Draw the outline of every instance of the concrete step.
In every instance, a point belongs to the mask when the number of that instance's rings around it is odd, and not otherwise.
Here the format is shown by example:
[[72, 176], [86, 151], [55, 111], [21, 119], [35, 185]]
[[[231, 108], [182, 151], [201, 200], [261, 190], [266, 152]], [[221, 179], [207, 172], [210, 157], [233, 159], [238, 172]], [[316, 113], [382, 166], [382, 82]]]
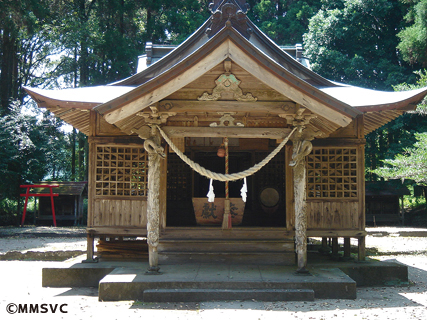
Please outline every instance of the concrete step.
[[276, 301], [314, 301], [314, 290], [310, 289], [148, 289], [143, 291], [143, 302], [194, 302], [213, 301], [236, 300], [251, 300], [275, 302]]
[[[240, 264], [241, 265], [230, 265], [222, 264], [216, 265], [208, 263], [201, 264], [190, 263], [190, 264], [160, 265], [160, 275], [146, 274], [147, 265], [136, 268], [117, 268], [99, 282], [99, 301], [143, 300], [148, 299], [160, 301], [192, 300], [197, 301], [254, 299], [275, 301], [280, 300], [286, 301], [293, 294], [301, 299], [312, 301], [313, 295], [308, 291], [293, 292], [293, 290], [310, 290], [314, 292], [314, 299], [356, 299], [356, 283], [350, 278], [337, 268], [326, 269], [313, 269], [309, 275], [301, 275], [295, 274], [295, 267]], [[156, 292], [152, 290], [166, 290]], [[164, 298], [159, 297], [164, 294]]]

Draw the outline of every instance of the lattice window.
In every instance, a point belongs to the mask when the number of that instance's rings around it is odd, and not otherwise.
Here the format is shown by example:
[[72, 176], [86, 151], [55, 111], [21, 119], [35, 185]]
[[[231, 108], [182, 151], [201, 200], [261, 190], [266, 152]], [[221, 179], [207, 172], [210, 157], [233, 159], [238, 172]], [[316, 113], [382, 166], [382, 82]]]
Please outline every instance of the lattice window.
[[96, 195], [101, 196], [146, 196], [147, 190], [147, 178], [148, 162], [146, 154], [143, 147], [134, 147], [111, 145], [98, 145], [96, 148]]
[[313, 148], [313, 151], [307, 157], [307, 198], [358, 198], [357, 179], [357, 148]]

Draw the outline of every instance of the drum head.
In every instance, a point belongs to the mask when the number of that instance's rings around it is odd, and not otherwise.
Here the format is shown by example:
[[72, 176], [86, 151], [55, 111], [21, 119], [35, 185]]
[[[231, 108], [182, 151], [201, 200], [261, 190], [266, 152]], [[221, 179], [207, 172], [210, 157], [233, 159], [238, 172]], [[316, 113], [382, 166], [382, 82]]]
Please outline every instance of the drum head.
[[278, 205], [280, 200], [280, 195], [277, 189], [270, 187], [266, 187], [268, 188], [263, 189], [260, 194], [260, 200], [262, 205], [268, 208], [272, 208]]

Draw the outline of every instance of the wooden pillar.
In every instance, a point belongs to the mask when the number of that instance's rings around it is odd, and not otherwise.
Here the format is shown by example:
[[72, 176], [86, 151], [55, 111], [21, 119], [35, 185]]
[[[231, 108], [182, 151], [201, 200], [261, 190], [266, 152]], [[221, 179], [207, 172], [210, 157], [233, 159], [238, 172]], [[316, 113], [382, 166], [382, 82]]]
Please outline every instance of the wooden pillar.
[[365, 236], [361, 236], [363, 237], [358, 237], [358, 260], [361, 261], [365, 261], [366, 252], [365, 251]]
[[322, 237], [322, 247], [328, 247], [328, 238], [326, 237]]
[[345, 237], [344, 240], [344, 258], [350, 258], [351, 254], [351, 242], [349, 237]]
[[[89, 228], [94, 226], [94, 206], [96, 178], [96, 143], [90, 140], [89, 144], [88, 179], [88, 202], [87, 223], [87, 227]], [[89, 263], [92, 262], [97, 262], [99, 258], [94, 258], [94, 242], [95, 238], [93, 232], [87, 230], [87, 258], [81, 262]], [[91, 111], [90, 114], [89, 139], [93, 138], [96, 134], [97, 113], [95, 111]]]
[[297, 258], [297, 273], [308, 273], [307, 269], [307, 227], [306, 204], [306, 164], [305, 157], [312, 151], [312, 143], [308, 140], [312, 140], [313, 138], [308, 139], [307, 132], [304, 132], [304, 126], [299, 125], [293, 140], [293, 149], [292, 160], [290, 164], [293, 168], [294, 188], [295, 214], [295, 238]]
[[338, 239], [337, 237], [333, 237], [332, 240], [332, 253], [334, 256], [338, 255], [339, 251], [339, 246]]
[[295, 239], [296, 243], [297, 263], [297, 271], [303, 273], [308, 271], [306, 269], [307, 265], [307, 238], [306, 231], [307, 227], [306, 208], [305, 198], [306, 188], [306, 178], [305, 161], [301, 160], [295, 165], [293, 169], [294, 173], [294, 187], [295, 209]]
[[[358, 157], [358, 161], [357, 165], [358, 169], [358, 186], [357, 186], [359, 197], [359, 231], [365, 231], [366, 222], [365, 199], [365, 147], [363, 143], [357, 147], [358, 149], [357, 155]], [[358, 237], [358, 261], [365, 261], [365, 237]], [[365, 139], [364, 128], [364, 115], [360, 115], [356, 118], [357, 122], [357, 128], [358, 132], [357, 134], [359, 139]]]
[[160, 139], [157, 135], [153, 135], [152, 137], [144, 142], [144, 147], [148, 154], [148, 185], [147, 208], [147, 240], [149, 251], [149, 267], [147, 273], [152, 274], [158, 274], [160, 269], [158, 265], [158, 253], [157, 248], [159, 243], [160, 221], [160, 207], [159, 203], [160, 185], [160, 162], [162, 157], [164, 158], [163, 148], [160, 145]]
[[92, 234], [88, 233], [87, 234], [87, 259], [88, 261], [93, 260], [94, 250], [94, 236]]
[[88, 232], [87, 235], [87, 255], [86, 259], [81, 262], [84, 263], [94, 263], [98, 262], [98, 257], [95, 257], [94, 259], [94, 243], [95, 237], [93, 233], [92, 232]]

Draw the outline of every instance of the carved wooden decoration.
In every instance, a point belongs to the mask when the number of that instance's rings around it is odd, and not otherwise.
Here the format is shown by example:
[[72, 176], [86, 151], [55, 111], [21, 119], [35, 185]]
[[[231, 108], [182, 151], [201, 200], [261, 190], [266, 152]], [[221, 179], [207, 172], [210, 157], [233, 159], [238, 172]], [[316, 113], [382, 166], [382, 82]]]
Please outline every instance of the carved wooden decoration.
[[243, 94], [242, 90], [239, 86], [241, 81], [236, 78], [233, 74], [228, 74], [226, 73], [219, 76], [219, 77], [215, 82], [216, 86], [213, 90], [212, 95], [207, 92], [203, 93], [204, 94], [197, 99], [200, 101], [216, 101], [220, 99], [224, 95], [222, 94], [231, 93], [234, 99], [238, 101], [242, 101], [246, 102], [255, 101], [258, 99], [250, 93]]
[[220, 120], [220, 123], [219, 124], [215, 122], [211, 123], [210, 126], [211, 127], [244, 127], [244, 124], [240, 122], [235, 122], [235, 118], [232, 115], [236, 114], [234, 113], [223, 113], [219, 112], [219, 114], [222, 114], [222, 117], [218, 120]]
[[236, 3], [233, 1], [225, 1], [221, 4], [216, 4], [212, 3], [210, 7], [212, 14], [211, 19], [212, 23], [211, 27], [206, 30], [206, 33], [211, 36], [218, 32], [221, 28], [233, 26], [237, 30], [244, 36], [248, 38], [252, 31], [247, 24], [247, 17], [246, 13], [248, 9], [247, 3], [243, 4], [238, 2]]
[[177, 115], [173, 112], [159, 112], [158, 110], [158, 106], [150, 106], [151, 112], [138, 112], [137, 115], [140, 116], [144, 117], [146, 123], [153, 124], [163, 124], [167, 122], [168, 117]]

